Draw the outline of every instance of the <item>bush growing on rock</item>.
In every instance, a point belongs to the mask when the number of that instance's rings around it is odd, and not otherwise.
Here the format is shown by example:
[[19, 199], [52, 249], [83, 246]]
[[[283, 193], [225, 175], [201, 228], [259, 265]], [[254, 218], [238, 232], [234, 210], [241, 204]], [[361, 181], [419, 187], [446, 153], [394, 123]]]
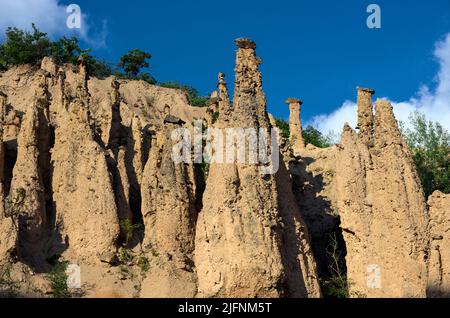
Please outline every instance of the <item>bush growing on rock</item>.
[[51, 285], [53, 293], [53, 298], [66, 298], [70, 297], [69, 289], [68, 288], [67, 281], [68, 275], [67, 277], [66, 270], [69, 262], [58, 262], [52, 270], [47, 275]]
[[288, 139], [290, 134], [289, 129], [289, 123], [286, 121], [282, 119], [276, 119], [276, 124], [278, 129], [280, 129], [280, 133], [282, 137]]

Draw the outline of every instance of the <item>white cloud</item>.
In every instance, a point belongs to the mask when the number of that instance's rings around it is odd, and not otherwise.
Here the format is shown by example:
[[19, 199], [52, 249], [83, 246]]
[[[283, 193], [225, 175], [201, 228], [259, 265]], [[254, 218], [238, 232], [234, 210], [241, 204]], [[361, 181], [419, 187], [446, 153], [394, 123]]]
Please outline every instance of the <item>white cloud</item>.
[[106, 21], [103, 21], [99, 31], [95, 33], [93, 25], [92, 25], [81, 7], [82, 17], [80, 29], [68, 29], [66, 22], [70, 14], [66, 12], [67, 6], [59, 3], [59, 0], [0, 0], [0, 39], [4, 37], [4, 31], [9, 27], [15, 27], [26, 30], [31, 30], [31, 23], [35, 23], [40, 30], [47, 33], [52, 37], [76, 35], [94, 47], [101, 47], [105, 46], [106, 34]]
[[342, 130], [345, 122], [348, 122], [350, 126], [355, 127], [356, 125], [356, 112], [357, 108], [356, 103], [348, 100], [343, 103], [342, 106], [330, 114], [322, 114], [314, 117], [311, 122], [306, 125], [310, 124], [315, 127], [324, 134], [328, 134], [330, 132], [336, 133], [340, 133]]
[[[434, 55], [439, 65], [439, 71], [436, 77], [436, 87], [432, 92], [428, 86], [421, 86], [416, 95], [405, 101], [394, 101], [386, 97], [392, 104], [397, 120], [404, 122], [407, 126], [409, 114], [416, 110], [425, 114], [427, 119], [441, 123], [446, 129], [450, 131], [450, 32], [443, 40], [438, 42], [435, 47]], [[356, 103], [352, 101], [345, 101], [339, 108], [330, 114], [322, 114], [314, 117], [309, 124], [313, 125], [323, 133], [326, 134], [330, 131], [341, 132], [346, 121], [353, 127], [356, 127], [357, 108]]]

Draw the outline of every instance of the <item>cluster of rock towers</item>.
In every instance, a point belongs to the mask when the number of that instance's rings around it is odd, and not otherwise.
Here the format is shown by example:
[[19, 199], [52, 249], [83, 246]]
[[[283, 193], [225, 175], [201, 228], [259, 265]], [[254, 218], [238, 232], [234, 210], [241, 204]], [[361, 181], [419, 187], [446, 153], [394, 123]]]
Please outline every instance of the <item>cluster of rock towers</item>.
[[[442, 251], [442, 244], [434, 244], [427, 224], [431, 221], [424, 196], [411, 154], [400, 132], [390, 104], [386, 100], [378, 99], [375, 104], [375, 116], [372, 101], [374, 89], [357, 87], [357, 131], [345, 125], [340, 143], [336, 146], [321, 150], [310, 145], [307, 149], [303, 139], [300, 115], [302, 100], [290, 97], [286, 101], [290, 108], [289, 127], [290, 134], [288, 148], [295, 156], [315, 158], [332, 176], [322, 188], [332, 185], [333, 189], [319, 192], [331, 202], [339, 221], [338, 225], [344, 239], [345, 265], [350, 297], [424, 297], [437, 293], [429, 286], [440, 285], [440, 296], [445, 288], [449, 270], [439, 261], [447, 256]], [[221, 113], [216, 127], [229, 127], [233, 125], [249, 125], [256, 124], [267, 127], [264, 93], [262, 91], [261, 75], [257, 70], [260, 61], [254, 54], [255, 44], [245, 39], [239, 39], [236, 67], [236, 82], [234, 102], [231, 111], [223, 74], [219, 74], [218, 94], [214, 111]], [[216, 186], [213, 190], [206, 188], [205, 197], [206, 203], [211, 192], [215, 197], [227, 197], [231, 194], [218, 193]], [[322, 232], [329, 226], [313, 220], [311, 224], [313, 232]], [[284, 154], [290, 166], [292, 177], [296, 173], [289, 155], [284, 148]], [[318, 210], [306, 205], [306, 210], [300, 210], [300, 214], [308, 219], [310, 210]], [[219, 202], [215, 202], [207, 208], [209, 212], [218, 209]], [[300, 193], [296, 198], [301, 206], [306, 197]], [[317, 257], [326, 252], [322, 245], [323, 250], [313, 250]], [[273, 118], [269, 113], [270, 125], [275, 126]], [[198, 233], [198, 238], [204, 239], [209, 236]], [[433, 243], [437, 252], [431, 252], [430, 248]], [[323, 162], [332, 157], [334, 163]], [[429, 264], [430, 252], [434, 259]], [[228, 175], [220, 169], [220, 175]], [[437, 271], [439, 278], [433, 277]], [[236, 179], [230, 174], [230, 180]], [[201, 261], [202, 265], [209, 262]], [[199, 223], [203, 221], [200, 216]], [[213, 273], [208, 267], [208, 272]]]
[[[333, 187], [332, 191], [325, 191], [326, 200], [330, 201], [339, 217], [339, 227], [342, 231], [346, 254], [345, 259], [349, 292], [351, 297], [440, 297], [448, 294], [448, 282], [449, 274], [448, 253], [442, 249], [446, 241], [442, 232], [438, 236], [433, 230], [448, 223], [449, 218], [443, 216], [442, 204], [450, 204], [450, 196], [438, 192], [432, 196], [427, 204], [411, 154], [401, 134], [391, 106], [387, 100], [378, 99], [375, 104], [375, 116], [372, 101], [375, 90], [367, 88], [357, 87], [357, 132], [346, 123], [339, 145], [327, 149], [321, 150], [311, 146], [305, 149], [300, 118], [301, 99], [290, 98], [286, 101], [290, 109], [289, 125], [290, 135], [289, 145], [294, 154], [314, 158], [332, 175], [322, 187]], [[312, 232], [322, 232], [328, 225], [317, 220], [310, 223], [309, 213], [317, 208], [301, 204], [308, 196], [298, 195], [298, 199], [302, 208], [307, 207], [300, 212], [305, 216]], [[333, 169], [325, 162], [327, 158], [334, 158]], [[314, 250], [317, 257], [321, 258], [321, 250]], [[323, 189], [319, 195], [325, 195]], [[306, 173], [317, 174], [311, 171]], [[316, 203], [322, 200], [312, 201]]]
[[[287, 173], [286, 168], [280, 168], [278, 174], [261, 176], [259, 166], [239, 163], [218, 164], [213, 162], [209, 169], [209, 173], [203, 198], [203, 207], [199, 214], [196, 227], [194, 261], [198, 278], [198, 291], [200, 296], [277, 297], [319, 297], [320, 291], [316, 268], [309, 242], [308, 235], [293, 195]], [[255, 54], [255, 43], [248, 39], [237, 39], [236, 43], [238, 47], [236, 55], [236, 74], [233, 104], [231, 109], [223, 76], [219, 74], [218, 94], [219, 100], [217, 105], [220, 113], [214, 127], [218, 129], [258, 127], [270, 127], [262, 85], [261, 75], [258, 69], [261, 60]]]
[[[193, 129], [192, 120], [201, 117], [211, 126], [224, 131], [230, 128], [272, 128], [275, 124], [267, 112], [255, 42], [246, 38], [237, 39], [234, 97], [231, 103], [224, 73], [219, 73], [217, 88], [207, 109], [193, 109], [174, 91], [134, 81], [89, 78], [85, 61], [81, 59], [76, 68], [56, 65], [47, 57], [33, 74], [0, 78], [0, 84], [12, 82], [8, 95], [0, 91], [0, 199], [0, 263], [23, 261], [37, 271], [46, 272], [51, 267], [49, 261], [57, 257], [82, 265], [92, 284], [102, 286], [111, 278], [111, 289], [117, 293], [126, 288], [125, 280], [115, 274], [124, 245], [152, 261], [149, 270], [138, 282], [137, 297], [322, 297], [317, 263], [327, 251], [319, 244], [311, 243], [310, 231], [320, 238], [325, 236], [325, 207], [332, 207], [337, 223], [332, 225], [342, 234], [345, 251], [345, 266], [349, 295], [355, 297], [419, 297], [443, 295], [448, 289], [450, 278], [448, 246], [448, 196], [437, 193], [426, 203], [410, 152], [401, 135], [390, 104], [384, 100], [376, 100], [374, 116], [372, 101], [373, 89], [357, 88], [358, 124], [357, 131], [345, 125], [339, 145], [323, 149], [305, 146], [300, 118], [301, 100], [292, 97], [286, 100], [290, 110], [288, 146], [280, 149], [281, 164], [276, 173], [261, 173], [261, 167], [268, 163], [212, 162], [206, 175], [198, 165], [172, 161], [171, 133], [178, 128]], [[32, 84], [33, 96], [28, 99], [16, 97], [21, 81]], [[140, 231], [130, 236], [123, 224], [135, 226], [139, 223]]]

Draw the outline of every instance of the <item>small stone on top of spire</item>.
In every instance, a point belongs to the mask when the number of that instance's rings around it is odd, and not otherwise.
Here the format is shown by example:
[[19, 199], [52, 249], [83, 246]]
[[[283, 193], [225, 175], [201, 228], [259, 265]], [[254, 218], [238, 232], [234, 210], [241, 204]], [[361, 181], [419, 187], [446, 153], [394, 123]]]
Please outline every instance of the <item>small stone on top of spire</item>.
[[255, 49], [256, 47], [256, 43], [252, 40], [248, 38], [239, 38], [235, 40], [236, 45], [240, 48], [247, 49]]
[[297, 103], [301, 105], [303, 104], [303, 101], [297, 98], [290, 98], [286, 99], [285, 103], [288, 104], [297, 104]]
[[375, 94], [375, 90], [374, 89], [361, 87], [358, 86], [357, 89], [358, 90], [366, 92], [372, 94], [372, 95]]

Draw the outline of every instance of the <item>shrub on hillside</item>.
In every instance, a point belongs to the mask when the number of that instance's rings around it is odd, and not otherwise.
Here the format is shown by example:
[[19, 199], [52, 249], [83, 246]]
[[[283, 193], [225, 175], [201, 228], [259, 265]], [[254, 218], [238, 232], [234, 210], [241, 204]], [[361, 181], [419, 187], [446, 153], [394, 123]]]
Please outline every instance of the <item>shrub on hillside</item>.
[[190, 86], [181, 84], [176, 82], [174, 82], [168, 81], [170, 82], [163, 82], [158, 84], [159, 86], [168, 88], [179, 89], [185, 92], [188, 98], [190, 105], [198, 107], [206, 107], [210, 98], [207, 96], [200, 96], [197, 90], [197, 89], [194, 88]]

